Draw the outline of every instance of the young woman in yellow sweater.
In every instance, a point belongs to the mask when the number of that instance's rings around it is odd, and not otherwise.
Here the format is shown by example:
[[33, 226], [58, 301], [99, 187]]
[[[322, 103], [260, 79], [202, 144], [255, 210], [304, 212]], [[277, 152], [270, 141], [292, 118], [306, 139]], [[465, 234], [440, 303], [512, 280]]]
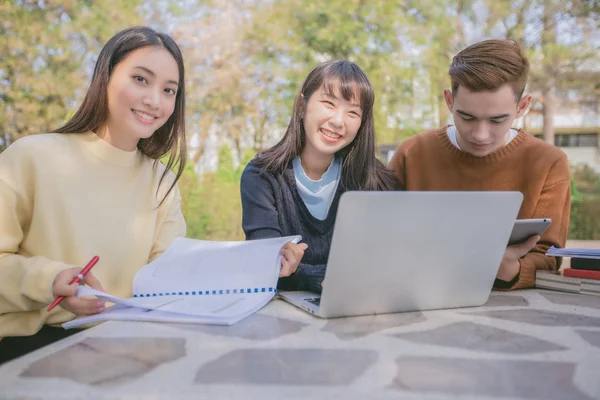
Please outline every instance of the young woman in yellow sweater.
[[[94, 255], [101, 259], [85, 279], [85, 283], [120, 297], [130, 297], [133, 278], [138, 269], [162, 253], [176, 236], [185, 236], [185, 222], [180, 209], [180, 196], [176, 183], [185, 165], [184, 96], [184, 64], [178, 45], [168, 36], [145, 27], [136, 27], [121, 31], [107, 42], [97, 60], [91, 84], [82, 104], [71, 120], [53, 133], [28, 136], [14, 142], [0, 156], [0, 303], [0, 363], [71, 334], [55, 326], [79, 315], [95, 314], [104, 310], [104, 304], [96, 299], [82, 299], [75, 296], [77, 285], [68, 284]], [[66, 296], [59, 306], [48, 312], [48, 305], [58, 296]], [[165, 167], [159, 160], [166, 154], [171, 155]], [[176, 175], [169, 170], [174, 165], [178, 166]]]

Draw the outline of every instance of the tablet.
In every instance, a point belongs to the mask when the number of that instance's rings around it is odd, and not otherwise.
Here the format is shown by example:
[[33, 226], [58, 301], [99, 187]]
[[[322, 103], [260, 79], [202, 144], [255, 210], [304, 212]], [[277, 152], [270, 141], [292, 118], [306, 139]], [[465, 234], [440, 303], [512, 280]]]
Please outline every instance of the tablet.
[[551, 223], [551, 218], [542, 218], [540, 219], [524, 219], [516, 220], [513, 227], [509, 241], [509, 244], [513, 244], [525, 242], [529, 237], [536, 235], [542, 235], [547, 229]]

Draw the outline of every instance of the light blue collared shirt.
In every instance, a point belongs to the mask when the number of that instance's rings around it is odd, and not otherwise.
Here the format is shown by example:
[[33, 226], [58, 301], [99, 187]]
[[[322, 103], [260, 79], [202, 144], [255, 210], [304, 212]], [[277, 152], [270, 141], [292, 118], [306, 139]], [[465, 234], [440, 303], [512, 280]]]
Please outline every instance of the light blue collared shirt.
[[310, 213], [316, 218], [320, 220], [325, 220], [327, 216], [337, 189], [338, 184], [341, 176], [342, 162], [342, 158], [336, 156], [330, 165], [327, 170], [319, 180], [311, 180], [305, 173], [302, 167], [300, 157], [296, 157], [293, 161], [293, 166], [296, 183], [299, 194]]

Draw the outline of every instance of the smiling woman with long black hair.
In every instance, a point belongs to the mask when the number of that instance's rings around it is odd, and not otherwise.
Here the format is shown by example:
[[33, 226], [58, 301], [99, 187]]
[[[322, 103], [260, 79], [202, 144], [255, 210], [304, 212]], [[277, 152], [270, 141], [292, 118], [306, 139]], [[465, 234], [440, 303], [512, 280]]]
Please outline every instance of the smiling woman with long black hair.
[[[69, 283], [93, 256], [101, 258], [93, 271], [85, 276], [85, 284], [121, 297], [130, 297], [133, 278], [138, 269], [162, 253], [176, 236], [185, 236], [185, 222], [180, 209], [180, 195], [176, 184], [185, 164], [184, 96], [184, 64], [178, 45], [168, 36], [145, 27], [134, 27], [120, 32], [108, 41], [99, 55], [90, 86], [82, 104], [70, 121], [54, 132], [30, 136], [18, 140], [0, 155], [0, 302], [0, 363], [66, 336], [67, 332], [55, 326], [71, 319], [76, 315], [87, 315], [101, 312], [105, 305], [97, 299], [84, 299], [74, 296], [78, 285]], [[56, 296], [66, 296], [58, 306], [49, 313], [48, 306]], [[165, 167], [159, 160], [168, 153], [170, 157]], [[176, 175], [169, 170], [174, 165], [179, 165]]]
[[299, 244], [287, 243], [282, 250], [282, 265], [278, 287], [283, 290], [305, 290], [320, 292], [325, 272], [340, 195], [346, 190], [393, 190], [399, 185], [392, 172], [386, 169], [375, 157], [374, 91], [367, 77], [360, 67], [347, 60], [324, 62], [309, 73], [295, 100], [292, 116], [285, 135], [278, 144], [258, 156], [248, 164], [241, 178], [241, 193], [243, 213], [242, 226], [248, 240], [291, 235], [302, 235], [304, 242]]

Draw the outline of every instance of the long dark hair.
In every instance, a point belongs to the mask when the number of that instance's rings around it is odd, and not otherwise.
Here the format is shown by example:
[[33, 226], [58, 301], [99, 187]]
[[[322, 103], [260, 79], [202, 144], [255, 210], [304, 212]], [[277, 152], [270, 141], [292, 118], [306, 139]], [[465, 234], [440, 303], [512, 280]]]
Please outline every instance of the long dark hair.
[[323, 86], [326, 91], [332, 93], [338, 88], [345, 99], [349, 101], [353, 100], [355, 89], [359, 89], [362, 114], [361, 125], [353, 141], [336, 154], [343, 156], [343, 163], [341, 177], [341, 184], [348, 190], [394, 190], [397, 186], [397, 182], [392, 172], [384, 167], [382, 163], [375, 157], [375, 135], [373, 110], [374, 98], [374, 91], [367, 77], [360, 67], [351, 62], [343, 60], [325, 62], [315, 67], [308, 75], [295, 99], [292, 116], [284, 137], [274, 146], [258, 156], [255, 161], [259, 166], [272, 173], [282, 173], [293, 159], [300, 155], [304, 147], [305, 141], [305, 134], [302, 117], [310, 97]]
[[180, 49], [171, 37], [163, 33], [159, 33], [148, 27], [132, 27], [119, 32], [108, 41], [102, 49], [96, 63], [91, 83], [81, 105], [75, 114], [65, 125], [53, 132], [60, 133], [80, 133], [90, 131], [96, 131], [108, 119], [108, 109], [107, 90], [111, 75], [116, 65], [124, 59], [130, 53], [141, 48], [149, 46], [160, 46], [166, 49], [175, 59], [179, 70], [179, 83], [176, 95], [174, 112], [167, 121], [148, 138], [139, 139], [137, 147], [143, 154], [159, 162], [160, 158], [170, 152], [165, 171], [161, 177], [159, 187], [172, 167], [177, 164], [177, 170], [175, 179], [163, 198], [160, 205], [171, 191], [184, 171], [186, 159], [186, 143], [184, 119], [185, 101], [184, 64]]

